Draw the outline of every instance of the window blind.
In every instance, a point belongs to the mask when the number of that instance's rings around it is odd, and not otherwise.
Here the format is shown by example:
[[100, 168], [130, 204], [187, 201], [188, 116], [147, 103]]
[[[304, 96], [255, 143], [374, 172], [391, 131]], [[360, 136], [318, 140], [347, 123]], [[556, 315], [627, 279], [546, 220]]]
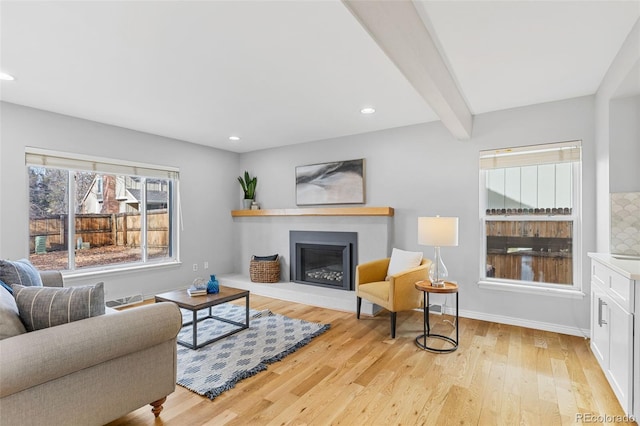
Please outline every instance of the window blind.
[[581, 160], [581, 141], [565, 142], [500, 149], [496, 150], [486, 150], [480, 151], [480, 170], [486, 170], [504, 168], [515, 167], [572, 162], [577, 162]]
[[27, 166], [36, 166], [52, 168], [76, 170], [123, 175], [138, 176], [150, 178], [169, 179], [177, 179], [179, 175], [179, 169], [174, 167], [162, 166], [128, 161], [124, 161], [81, 155], [71, 154], [52, 151], [29, 147], [26, 147], [25, 160]]

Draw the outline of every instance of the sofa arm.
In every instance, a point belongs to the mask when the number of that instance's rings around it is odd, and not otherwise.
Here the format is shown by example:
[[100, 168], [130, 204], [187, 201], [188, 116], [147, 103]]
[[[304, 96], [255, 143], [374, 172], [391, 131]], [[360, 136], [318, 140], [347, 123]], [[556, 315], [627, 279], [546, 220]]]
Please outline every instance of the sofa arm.
[[45, 271], [40, 271], [40, 276], [44, 286], [49, 287], [63, 287], [63, 278], [62, 274], [58, 271], [54, 270], [49, 270]]
[[0, 398], [29, 388], [89, 367], [175, 339], [181, 327], [182, 317], [178, 307], [172, 303], [157, 303], [126, 310], [110, 315], [104, 315], [27, 333], [0, 341], [0, 356], [2, 363], [0, 370]]

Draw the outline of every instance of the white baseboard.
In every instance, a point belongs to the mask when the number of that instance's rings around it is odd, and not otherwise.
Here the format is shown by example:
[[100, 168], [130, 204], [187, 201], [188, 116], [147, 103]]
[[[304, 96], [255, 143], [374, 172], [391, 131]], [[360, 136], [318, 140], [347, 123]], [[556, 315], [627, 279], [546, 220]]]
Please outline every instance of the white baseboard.
[[[586, 330], [578, 327], [573, 327], [544, 322], [505, 316], [465, 310], [460, 310], [459, 315], [460, 317], [473, 319], [528, 328], [582, 337], [587, 338], [590, 336], [590, 330]], [[445, 313], [449, 315], [455, 315], [455, 308], [450, 306], [446, 306]]]

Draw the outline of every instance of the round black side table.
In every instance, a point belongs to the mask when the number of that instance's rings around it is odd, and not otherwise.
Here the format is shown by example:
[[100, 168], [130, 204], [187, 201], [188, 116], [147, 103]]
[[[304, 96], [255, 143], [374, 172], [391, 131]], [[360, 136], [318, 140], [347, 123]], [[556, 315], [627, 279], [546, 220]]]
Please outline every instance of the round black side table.
[[[423, 330], [423, 334], [416, 337], [415, 342], [418, 347], [425, 350], [438, 353], [449, 353], [455, 351], [458, 347], [459, 338], [458, 319], [458, 285], [450, 282], [445, 282], [444, 287], [436, 287], [432, 286], [430, 280], [420, 281], [415, 283], [415, 288], [423, 292], [424, 313]], [[455, 293], [456, 297], [455, 325], [456, 333], [455, 339], [445, 335], [435, 334], [430, 332], [429, 312], [429, 293], [448, 294]], [[435, 348], [427, 346], [427, 338], [433, 338], [443, 340], [453, 346], [446, 348]]]

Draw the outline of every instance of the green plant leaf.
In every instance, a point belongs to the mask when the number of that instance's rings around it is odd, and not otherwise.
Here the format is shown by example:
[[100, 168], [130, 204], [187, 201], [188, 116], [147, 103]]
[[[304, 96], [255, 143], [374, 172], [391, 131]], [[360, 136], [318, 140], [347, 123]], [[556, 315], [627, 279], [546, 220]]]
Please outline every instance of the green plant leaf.
[[242, 176], [238, 176], [238, 180], [241, 186], [244, 193], [244, 199], [255, 199], [255, 192], [257, 185], [257, 177], [251, 178], [247, 170], [244, 173], [244, 180]]
[[243, 181], [242, 177], [238, 177], [238, 180], [242, 188], [245, 193], [247, 192], [247, 188], [244, 181]]

